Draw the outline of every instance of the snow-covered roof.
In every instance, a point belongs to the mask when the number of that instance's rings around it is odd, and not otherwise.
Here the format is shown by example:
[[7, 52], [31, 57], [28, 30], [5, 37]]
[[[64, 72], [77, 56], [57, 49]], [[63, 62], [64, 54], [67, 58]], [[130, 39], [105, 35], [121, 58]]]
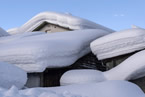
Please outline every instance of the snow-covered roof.
[[40, 25], [45, 22], [46, 22], [58, 25], [64, 27], [74, 30], [81, 29], [101, 29], [106, 30], [110, 32], [114, 32], [115, 31], [103, 26], [90, 21], [85, 19], [83, 19], [79, 17], [74, 16], [70, 14], [63, 13], [49, 12], [43, 12], [35, 16], [23, 25], [20, 27], [16, 29], [8, 30], [9, 33], [16, 33], [31, 32]]
[[[6, 62], [17, 65], [18, 67], [22, 68], [28, 72], [42, 72], [47, 68], [56, 68], [63, 67], [71, 65], [78, 59], [91, 51], [90, 48], [90, 44], [93, 40], [110, 33], [108, 32], [103, 30], [97, 29], [90, 29], [85, 30], [80, 30], [64, 32], [58, 33], [59, 32], [47, 34], [39, 32], [26, 33], [14, 35], [4, 38], [0, 39], [0, 60]], [[34, 34], [34, 33], [38, 33], [39, 34]]]
[[135, 51], [140, 50], [145, 48], [145, 29], [139, 28], [131, 28], [133, 29], [129, 29], [110, 34], [105, 36], [98, 39], [97, 39], [91, 43], [91, 48], [93, 53], [97, 56], [99, 60], [101, 60], [114, 57], [117, 56], [130, 53]]
[[0, 27], [0, 37], [7, 36], [11, 35], [10, 34]]

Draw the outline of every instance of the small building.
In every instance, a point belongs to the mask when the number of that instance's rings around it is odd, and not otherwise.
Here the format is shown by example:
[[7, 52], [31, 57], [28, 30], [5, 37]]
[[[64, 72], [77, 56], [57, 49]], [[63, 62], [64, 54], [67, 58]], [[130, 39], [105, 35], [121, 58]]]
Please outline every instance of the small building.
[[[44, 12], [35, 16], [19, 28], [10, 29], [7, 31], [11, 34], [26, 33], [28, 33], [38, 31], [40, 31], [46, 33], [52, 33], [56, 32], [60, 33], [60, 32], [77, 30], [86, 29], [102, 29], [108, 32], [114, 32], [114, 30], [108, 28], [101, 25], [95, 23], [91, 21], [84, 19], [68, 14], [64, 13], [48, 12]], [[101, 65], [100, 66], [101, 62], [97, 60], [95, 56], [90, 52], [90, 53], [85, 56], [81, 58], [75, 63], [68, 67], [62, 68], [47, 68], [44, 72], [38, 73], [39, 72], [28, 73], [28, 81], [26, 85], [28, 87], [37, 87], [44, 86], [42, 87], [51, 86], [55, 86], [59, 85], [59, 80], [61, 76], [65, 71], [73, 69], [84, 69], [82, 68], [89, 69], [99, 69], [104, 70], [105, 68], [105, 67]]]

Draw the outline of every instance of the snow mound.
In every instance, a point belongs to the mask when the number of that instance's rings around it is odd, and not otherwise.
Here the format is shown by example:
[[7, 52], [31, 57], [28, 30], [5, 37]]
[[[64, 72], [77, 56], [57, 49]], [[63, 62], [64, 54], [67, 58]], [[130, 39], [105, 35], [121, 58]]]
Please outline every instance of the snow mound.
[[[41, 96], [43, 92], [44, 93], [43, 96], [45, 93], [45, 97], [50, 94], [54, 93], [58, 94], [62, 94], [62, 96], [55, 96], [58, 97], [145, 97], [145, 95], [140, 88], [136, 85], [132, 83], [125, 81], [106, 81], [104, 82], [97, 83], [83, 84], [71, 85], [58, 87], [46, 88], [38, 88], [28, 89], [20, 91], [21, 95], [28, 95], [28, 94], [32, 96], [36, 94], [39, 95], [37, 96], [39, 97], [40, 94]], [[47, 96], [49, 97], [51, 97], [51, 96]], [[55, 97], [54, 95], [53, 97]]]
[[[56, 68], [68, 66], [72, 64], [78, 59], [91, 51], [89, 46], [91, 42], [97, 38], [98, 38], [107, 34], [109, 34], [109, 32], [99, 29], [90, 29], [86, 30], [82, 30], [72, 31], [57, 33], [35, 35], [29, 35], [26, 37], [23, 36], [23, 34], [16, 38], [14, 34], [11, 39], [10, 37], [2, 40], [5, 40], [1, 43], [0, 44], [0, 60], [6, 62], [13, 64], [23, 69], [28, 72], [42, 72], [47, 68]], [[12, 40], [8, 42], [7, 41], [7, 40]]]
[[0, 97], [82, 97], [84, 96], [68, 93], [70, 92], [58, 93], [57, 93], [53, 91], [49, 90], [49, 91], [46, 90], [32, 89], [27, 90], [29, 91], [23, 92], [23, 90], [18, 90], [18, 88], [14, 86], [11, 87], [11, 88], [7, 90], [2, 88], [0, 88]]
[[7, 36], [11, 35], [7, 33], [9, 32], [7, 32], [3, 29], [0, 27], [0, 37]]
[[97, 39], [91, 43], [91, 49], [93, 53], [97, 56], [99, 60], [101, 60], [114, 57], [117, 56], [129, 53], [139, 50], [141, 50], [145, 48], [145, 29], [139, 28], [134, 28], [126, 30], [125, 30], [118, 32], [107, 35], [98, 39]]
[[69, 14], [62, 13], [50, 12], [43, 12], [35, 16], [23, 25], [21, 27], [14, 29], [7, 30], [10, 32], [8, 33], [17, 33], [32, 32], [32, 31], [43, 23], [46, 22], [54, 24], [67, 28], [74, 30], [83, 29], [101, 29], [105, 30], [109, 32], [113, 32], [115, 31], [108, 28], [95, 23], [88, 20], [84, 19], [74, 16], [73, 16]]
[[145, 61], [144, 57], [145, 53], [145, 50], [144, 50], [142, 51], [141, 51], [135, 54], [128, 58], [120, 64], [117, 66], [108, 71], [104, 72], [104, 77], [105, 75], [106, 79], [111, 80], [130, 80], [139, 78], [145, 76]]
[[77, 84], [88, 83], [94, 83], [104, 81], [106, 80], [102, 72], [101, 71], [86, 69], [80, 69], [78, 70], [72, 70], [65, 72], [62, 76], [60, 80], [60, 84], [63, 85]]
[[14, 85], [19, 88], [22, 88], [25, 84], [27, 80], [27, 73], [21, 69], [13, 65], [1, 62], [0, 63], [0, 87], [7, 88], [9, 88]]

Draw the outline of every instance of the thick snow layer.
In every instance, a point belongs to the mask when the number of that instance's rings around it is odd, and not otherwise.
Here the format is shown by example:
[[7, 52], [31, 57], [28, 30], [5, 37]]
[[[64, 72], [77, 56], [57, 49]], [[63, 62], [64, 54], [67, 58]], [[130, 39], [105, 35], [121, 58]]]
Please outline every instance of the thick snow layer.
[[125, 30], [118, 32], [107, 35], [98, 39], [97, 39], [91, 43], [91, 49], [93, 53], [97, 56], [99, 60], [101, 60], [117, 56], [129, 53], [136, 51], [141, 50], [145, 48], [145, 29], [139, 28], [133, 28], [131, 29]]
[[145, 50], [141, 51], [133, 55], [117, 66], [107, 71], [103, 72], [95, 70], [72, 70], [65, 72], [62, 76], [60, 81], [61, 85], [67, 85], [83, 83], [87, 83], [96, 82], [96, 83], [101, 81], [114, 80], [130, 80], [139, 78], [145, 76], [145, 61], [144, 57], [145, 53]]
[[113, 32], [115, 31], [108, 28], [95, 23], [88, 20], [84, 19], [74, 16], [73, 16], [69, 14], [62, 13], [50, 12], [43, 12], [35, 16], [23, 25], [20, 27], [15, 29], [9, 30], [8, 29], [9, 33], [16, 33], [31, 32], [41, 24], [45, 22], [51, 23], [54, 24], [67, 28], [74, 30], [79, 29], [101, 29], [105, 30], [109, 32]]
[[9, 37], [8, 40], [10, 42], [7, 42], [7, 39], [4, 39], [0, 45], [0, 60], [6, 62], [10, 62], [8, 63], [14, 64], [19, 67], [22, 68], [28, 72], [42, 72], [47, 68], [52, 68], [68, 66], [72, 64], [78, 59], [91, 51], [89, 46], [92, 41], [104, 35], [109, 34], [106, 31], [98, 29], [93, 29], [91, 30], [84, 30], [70, 31], [66, 32], [46, 34], [36, 35], [28, 35], [27, 37], [23, 37], [19, 36], [19, 38], [15, 37], [15, 35], [11, 36], [12, 38]]
[[[139, 87], [132, 83], [125, 81], [104, 81], [106, 82], [95, 83], [75, 85], [63, 86], [59, 87], [45, 88], [37, 88], [22, 90], [17, 94], [22, 95], [26, 95], [32, 97], [42, 97], [42, 96], [39, 95], [43, 95], [43, 97], [140, 97], [145, 97], [145, 95]], [[15, 94], [14, 96], [16, 97]], [[11, 96], [13, 97], [13, 95]]]
[[0, 38], [4, 36], [9, 36], [8, 32], [7, 32], [3, 29], [0, 27]]
[[27, 73], [23, 70], [13, 65], [6, 63], [0, 62], [0, 87], [7, 88], [9, 88], [14, 85], [19, 88], [25, 87], [23, 86], [26, 84], [27, 78]]
[[43, 88], [33, 88], [22, 90], [18, 90], [17, 87], [13, 86], [9, 89], [6, 89], [0, 88], [0, 97], [145, 97], [145, 95], [140, 88], [136, 85], [132, 83], [125, 81], [106, 81], [104, 82], [96, 83], [72, 85], [67, 86]]
[[43, 34], [47, 34], [43, 32], [32, 32], [30, 33], [23, 33], [9, 36], [5, 37], [1, 37], [0, 40], [0, 44], [3, 44], [15, 41], [22, 40], [24, 38], [38, 35]]
[[60, 84], [63, 85], [77, 84], [82, 83], [80, 84], [85, 83], [94, 83], [104, 81], [106, 80], [102, 72], [101, 71], [86, 69], [80, 69], [76, 70], [72, 70], [68, 71], [62, 75], [61, 79], [60, 80]]
[[63, 86], [59, 87], [45, 88], [33, 88], [22, 90], [18, 90], [17, 87], [14, 86], [7, 90], [7, 89], [0, 88], [0, 97], [145, 97], [145, 95], [140, 88], [136, 85], [132, 83], [125, 81], [104, 81], [106, 82], [96, 83], [85, 84], [75, 85]]

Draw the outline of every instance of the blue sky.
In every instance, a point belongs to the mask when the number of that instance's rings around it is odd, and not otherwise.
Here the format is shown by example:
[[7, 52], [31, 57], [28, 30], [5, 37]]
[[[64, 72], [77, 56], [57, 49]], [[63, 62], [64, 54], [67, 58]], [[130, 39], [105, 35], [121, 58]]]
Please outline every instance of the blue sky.
[[130, 28], [132, 24], [145, 28], [145, 8], [144, 3], [145, 5], [145, 0], [1, 0], [0, 3], [0, 26], [6, 30], [11, 28], [18, 27], [22, 25], [30, 19], [37, 14], [41, 12], [48, 11], [64, 12], [68, 12], [76, 16], [78, 16], [95, 22], [96, 23], [103, 25], [118, 31], [119, 30]]

